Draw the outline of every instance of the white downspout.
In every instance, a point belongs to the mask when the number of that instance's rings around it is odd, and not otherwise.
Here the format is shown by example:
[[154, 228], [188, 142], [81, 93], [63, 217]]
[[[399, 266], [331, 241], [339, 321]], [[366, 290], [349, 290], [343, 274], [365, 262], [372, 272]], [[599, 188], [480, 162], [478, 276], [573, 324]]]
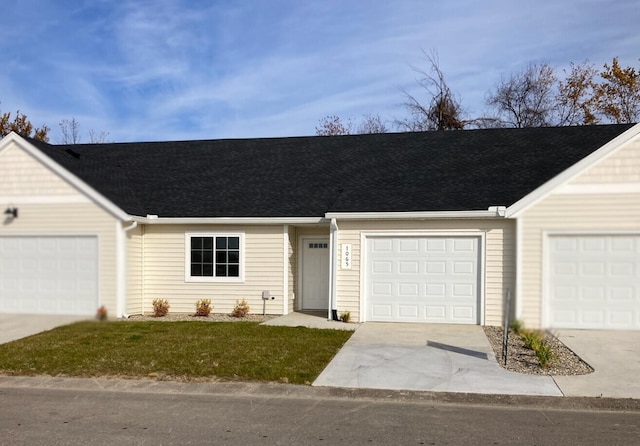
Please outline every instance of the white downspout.
[[514, 314], [516, 319], [522, 320], [522, 309], [521, 304], [522, 294], [522, 281], [523, 243], [523, 226], [522, 217], [518, 216], [516, 219], [516, 251], [515, 255], [516, 259], [516, 267], [515, 288], [513, 296]]
[[117, 228], [116, 233], [117, 255], [117, 294], [116, 317], [119, 318], [127, 318], [130, 316], [124, 312], [126, 307], [126, 263], [127, 259], [126, 250], [126, 233], [137, 227], [137, 221], [133, 221], [129, 227], [123, 227], [120, 222], [116, 222]]
[[283, 303], [282, 314], [284, 315], [288, 314], [289, 306], [289, 254], [289, 227], [286, 223], [283, 227]]
[[337, 244], [338, 226], [335, 218], [332, 217], [330, 227], [330, 252], [329, 291], [330, 289], [328, 319], [331, 320], [337, 320], [337, 300], [336, 296], [337, 292], [337, 248]]

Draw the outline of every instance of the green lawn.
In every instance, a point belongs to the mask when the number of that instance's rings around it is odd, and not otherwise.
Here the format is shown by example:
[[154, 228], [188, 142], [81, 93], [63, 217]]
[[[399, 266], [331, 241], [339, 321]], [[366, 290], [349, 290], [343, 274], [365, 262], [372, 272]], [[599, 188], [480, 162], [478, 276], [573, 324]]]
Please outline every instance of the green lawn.
[[314, 380], [352, 334], [350, 331], [266, 326], [253, 322], [80, 322], [0, 346], [0, 373], [11, 375], [49, 375], [54, 376], [151, 378], [177, 380], [219, 379], [273, 381], [308, 384]]

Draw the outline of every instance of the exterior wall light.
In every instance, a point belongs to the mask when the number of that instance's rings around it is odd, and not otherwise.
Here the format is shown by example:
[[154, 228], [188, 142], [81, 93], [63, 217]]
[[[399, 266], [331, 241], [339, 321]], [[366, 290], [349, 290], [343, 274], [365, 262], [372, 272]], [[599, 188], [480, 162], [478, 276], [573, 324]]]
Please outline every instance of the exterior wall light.
[[10, 206], [4, 211], [4, 215], [8, 218], [10, 217], [13, 218], [17, 218], [18, 216], [18, 210], [16, 207], [12, 207]]

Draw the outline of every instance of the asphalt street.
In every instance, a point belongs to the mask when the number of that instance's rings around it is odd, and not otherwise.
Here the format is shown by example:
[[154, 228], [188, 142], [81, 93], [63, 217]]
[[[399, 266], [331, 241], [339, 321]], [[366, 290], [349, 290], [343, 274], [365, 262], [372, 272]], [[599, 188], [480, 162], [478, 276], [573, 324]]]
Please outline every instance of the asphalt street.
[[564, 404], [565, 408], [545, 407], [545, 399], [510, 399], [464, 403], [416, 397], [404, 398], [402, 393], [381, 393], [362, 396], [318, 391], [302, 387], [300, 391], [277, 393], [282, 387], [269, 387], [263, 392], [259, 385], [247, 388], [237, 387], [221, 393], [178, 393], [173, 386], [166, 392], [158, 388], [148, 392], [45, 387], [0, 386], [0, 445], [91, 445], [116, 444], [139, 445], [187, 445], [210, 444], [241, 445], [359, 445], [435, 445], [446, 444], [469, 445], [487, 444], [498, 445], [635, 444], [640, 436], [640, 410], [584, 409], [590, 404]]

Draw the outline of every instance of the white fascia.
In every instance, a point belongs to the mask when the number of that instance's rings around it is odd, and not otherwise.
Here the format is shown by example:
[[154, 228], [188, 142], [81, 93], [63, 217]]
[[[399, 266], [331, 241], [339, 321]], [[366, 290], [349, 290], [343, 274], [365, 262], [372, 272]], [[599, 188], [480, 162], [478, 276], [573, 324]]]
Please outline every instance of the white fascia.
[[613, 152], [621, 148], [640, 133], [640, 123], [635, 125], [573, 165], [555, 177], [551, 179], [509, 207], [506, 212], [507, 218], [514, 218], [519, 216], [526, 210], [546, 197], [557, 190], [560, 186], [565, 185], [599, 161]]
[[129, 217], [125, 212], [86, 183], [69, 171], [64, 168], [16, 133], [12, 132], [1, 140], [0, 145], [0, 152], [7, 145], [13, 142], [66, 181], [108, 212], [121, 221], [128, 221]]
[[130, 220], [145, 224], [208, 224], [213, 225], [217, 224], [224, 225], [232, 224], [236, 225], [249, 224], [271, 225], [302, 224], [308, 224], [329, 223], [325, 218], [321, 217], [160, 217], [156, 215], [148, 215], [145, 217], [135, 216], [131, 216]]
[[325, 214], [325, 218], [329, 219], [346, 220], [421, 220], [451, 218], [504, 218], [506, 210], [505, 206], [492, 206], [485, 210], [463, 211], [427, 211], [405, 212], [332, 212]]

